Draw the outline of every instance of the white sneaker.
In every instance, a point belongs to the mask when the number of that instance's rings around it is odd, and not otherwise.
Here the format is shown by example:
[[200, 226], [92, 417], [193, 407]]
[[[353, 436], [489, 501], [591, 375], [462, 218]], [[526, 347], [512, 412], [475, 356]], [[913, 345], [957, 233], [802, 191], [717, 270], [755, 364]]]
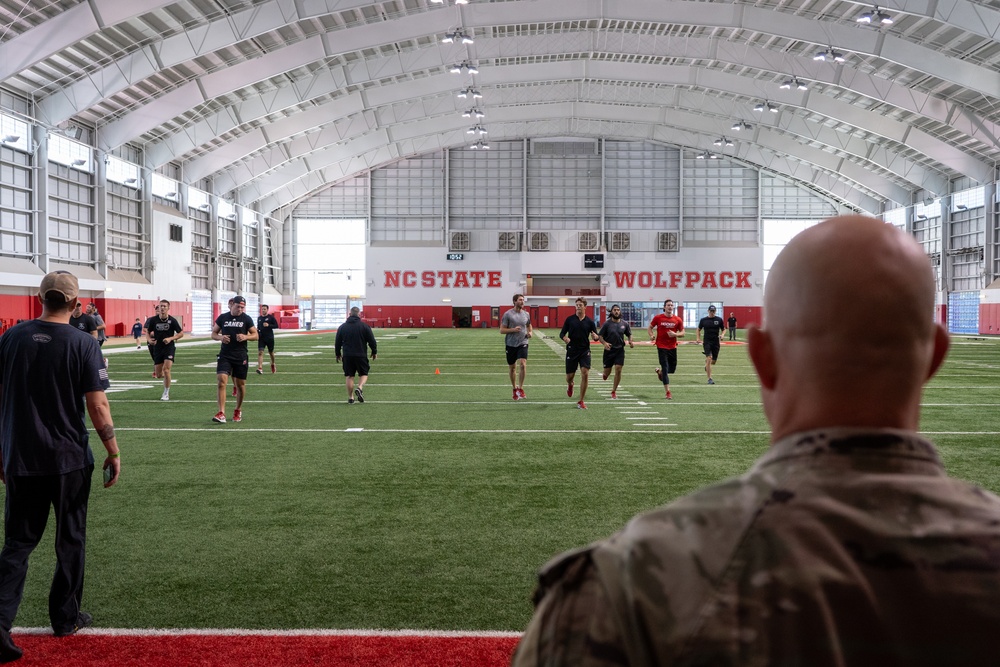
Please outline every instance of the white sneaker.
[[169, 390], [164, 390], [160, 400], [163, 401], [169, 401]]

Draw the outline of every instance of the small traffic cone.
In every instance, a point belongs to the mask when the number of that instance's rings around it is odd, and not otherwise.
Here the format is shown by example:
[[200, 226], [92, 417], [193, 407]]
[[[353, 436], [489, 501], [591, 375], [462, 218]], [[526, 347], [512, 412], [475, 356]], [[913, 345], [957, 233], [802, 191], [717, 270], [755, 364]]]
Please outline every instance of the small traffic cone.
[[440, 371], [439, 368], [436, 368], [435, 370], [435, 374], [438, 375], [440, 375]]

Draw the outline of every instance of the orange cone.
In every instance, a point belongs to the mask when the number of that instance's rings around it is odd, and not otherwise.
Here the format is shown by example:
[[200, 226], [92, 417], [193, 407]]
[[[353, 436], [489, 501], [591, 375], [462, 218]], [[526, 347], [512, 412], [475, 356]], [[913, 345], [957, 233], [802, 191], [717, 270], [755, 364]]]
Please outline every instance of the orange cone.
[[435, 374], [438, 375], [440, 375], [440, 371], [439, 368], [436, 368], [435, 370]]

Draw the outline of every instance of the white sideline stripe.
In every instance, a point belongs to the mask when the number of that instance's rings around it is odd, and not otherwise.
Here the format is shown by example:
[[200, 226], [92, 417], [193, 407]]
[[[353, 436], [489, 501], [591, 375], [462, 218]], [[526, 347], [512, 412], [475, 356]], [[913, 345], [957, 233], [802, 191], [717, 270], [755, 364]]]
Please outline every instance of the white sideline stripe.
[[[234, 628], [206, 629], [139, 629], [117, 628], [86, 628], [78, 631], [77, 635], [153, 637], [200, 636], [246, 637], [261, 636], [275, 637], [273, 636], [342, 637], [420, 637], [443, 638], [520, 638], [523, 633], [515, 631], [467, 631], [425, 630], [331, 629], [260, 630]], [[14, 627], [11, 634], [52, 635], [51, 627], [21, 628]]]
[[626, 419], [631, 420], [666, 420], [670, 418], [665, 417], [658, 417], [650, 415], [645, 416], [637, 417], [626, 417]]
[[[239, 427], [240, 432], [281, 433], [331, 433], [354, 432], [383, 433], [444, 433], [451, 434], [484, 433], [502, 436], [507, 433], [541, 434], [546, 433], [577, 433], [608, 434], [620, 433], [620, 429], [603, 430], [585, 429], [572, 430], [558, 429], [520, 429], [499, 431], [492, 429], [384, 429], [364, 428], [312, 429], [272, 428], [247, 428]], [[771, 435], [771, 430], [685, 430], [671, 432], [679, 434], [712, 434]], [[918, 431], [922, 435], [1000, 435], [1000, 431]], [[170, 432], [208, 432], [225, 430], [226, 426], [219, 426], [199, 428], [170, 428]], [[163, 428], [116, 427], [116, 431], [143, 432], [162, 432]]]

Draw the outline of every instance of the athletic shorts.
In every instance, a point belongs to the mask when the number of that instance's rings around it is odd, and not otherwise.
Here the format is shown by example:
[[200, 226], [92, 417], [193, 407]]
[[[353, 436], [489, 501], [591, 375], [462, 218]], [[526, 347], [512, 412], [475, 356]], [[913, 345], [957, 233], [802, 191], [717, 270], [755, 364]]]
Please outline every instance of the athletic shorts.
[[623, 366], [625, 359], [625, 350], [623, 346], [619, 348], [613, 348], [610, 350], [605, 350], [603, 353], [603, 368], [611, 368], [614, 366]]
[[267, 349], [271, 354], [274, 350], [274, 338], [267, 340], [260, 338], [258, 340], [258, 350], [262, 350]]
[[217, 374], [224, 374], [231, 375], [233, 378], [246, 380], [248, 373], [248, 360], [246, 357], [236, 358], [219, 355], [217, 358]]
[[707, 340], [703, 340], [703, 354], [706, 356], [711, 356], [712, 360], [717, 361], [719, 354], [721, 345], [719, 340], [709, 341]]
[[591, 352], [589, 348], [578, 350], [571, 348], [567, 348], [565, 366], [567, 374], [575, 372], [578, 368], [583, 368], [590, 369], [591, 365]]
[[167, 361], [173, 362], [175, 353], [175, 345], [171, 344], [166, 346], [158, 345], [152, 348], [152, 352], [153, 360], [155, 365], [160, 365]]
[[341, 358], [345, 377], [352, 377], [356, 374], [360, 376], [368, 376], [370, 369], [370, 364], [368, 358], [364, 356], [345, 356]]
[[662, 370], [662, 383], [665, 385], [669, 384], [669, 374], [675, 373], [677, 364], [677, 349], [657, 348], [659, 363]]
[[508, 365], [514, 365], [518, 359], [528, 359], [528, 346], [526, 345], [513, 347], [506, 345], [506, 357]]
[[154, 362], [155, 363], [156, 356], [155, 352], [155, 348], [154, 346], [147, 343], [147, 348], [150, 355]]

